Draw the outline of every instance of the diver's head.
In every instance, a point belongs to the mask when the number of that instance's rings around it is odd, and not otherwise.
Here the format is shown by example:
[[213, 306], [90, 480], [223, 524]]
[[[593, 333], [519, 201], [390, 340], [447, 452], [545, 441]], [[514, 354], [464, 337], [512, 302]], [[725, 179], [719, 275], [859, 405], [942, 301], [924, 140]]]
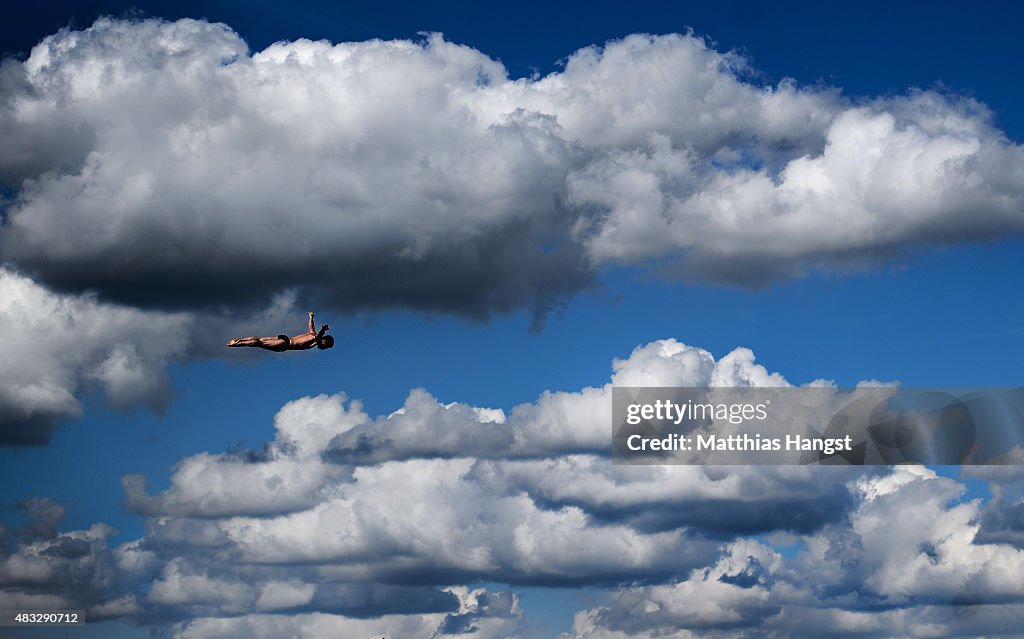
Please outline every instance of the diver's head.
[[332, 348], [334, 345], [334, 340], [333, 336], [325, 335], [321, 339], [318, 346], [321, 350], [326, 349]]

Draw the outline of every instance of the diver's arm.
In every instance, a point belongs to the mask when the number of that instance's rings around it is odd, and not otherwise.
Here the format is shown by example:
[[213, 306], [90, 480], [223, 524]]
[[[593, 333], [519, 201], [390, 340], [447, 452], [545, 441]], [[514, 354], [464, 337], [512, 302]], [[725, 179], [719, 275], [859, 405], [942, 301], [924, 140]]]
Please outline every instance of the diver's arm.
[[314, 342], [318, 347], [322, 347], [322, 340], [325, 334], [329, 328], [327, 324], [323, 324], [318, 332], [314, 336]]

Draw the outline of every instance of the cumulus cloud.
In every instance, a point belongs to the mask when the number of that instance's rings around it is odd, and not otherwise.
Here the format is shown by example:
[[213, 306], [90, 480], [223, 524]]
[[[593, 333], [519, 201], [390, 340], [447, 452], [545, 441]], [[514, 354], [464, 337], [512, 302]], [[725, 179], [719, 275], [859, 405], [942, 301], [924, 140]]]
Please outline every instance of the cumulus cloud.
[[563, 69], [542, 78], [511, 79], [502, 65], [482, 52], [431, 36], [422, 41], [282, 42], [253, 53], [228, 26], [192, 20], [131, 22], [103, 19], [81, 31], [64, 30], [41, 41], [24, 61], [7, 60], [0, 69], [0, 178], [16, 192], [6, 209], [0, 240], [5, 258], [59, 288], [99, 290], [103, 296], [133, 304], [197, 307], [262, 305], [277, 290], [301, 284], [343, 308], [402, 306], [477, 314], [530, 307], [540, 312], [593, 281], [595, 268], [608, 263], [657, 263], [686, 278], [750, 284], [924, 244], [1001, 236], [1022, 229], [1023, 150], [995, 128], [985, 105], [959, 96], [919, 90], [902, 97], [848, 99], [835, 89], [759, 84], [743, 56], [716, 51], [695, 35], [633, 36], [571, 53]]
[[279, 628], [292, 627], [294, 636], [322, 636], [325, 628], [399, 636], [513, 636], [522, 619], [515, 594], [454, 586], [444, 588], [366, 583], [340, 583], [335, 579], [318, 576], [315, 570], [292, 567], [290, 578], [280, 576], [287, 571], [251, 565], [231, 568], [223, 555], [210, 564], [196, 547], [173, 554], [144, 538], [112, 547], [109, 541], [117, 532], [101, 523], [84, 530], [58, 532], [53, 529], [63, 515], [63, 507], [49, 499], [31, 499], [22, 506], [30, 523], [19, 531], [20, 541], [0, 551], [0, 602], [6, 609], [82, 609], [90, 620], [119, 619], [151, 624], [177, 624], [176, 636], [279, 636]]
[[991, 496], [981, 513], [978, 537], [990, 543], [1004, 543], [1011, 544], [1018, 548], [1024, 548], [1024, 449], [1016, 446], [1007, 457], [1004, 465], [982, 466], [969, 466], [964, 468], [963, 474], [968, 478], [986, 480]]
[[321, 459], [324, 449], [335, 434], [369, 419], [356, 401], [345, 407], [343, 395], [299, 399], [285, 405], [275, 418], [277, 437], [265, 450], [256, 454], [213, 455], [204, 453], [180, 460], [171, 479], [171, 488], [155, 497], [147, 496], [145, 482], [140, 476], [128, 476], [123, 479], [126, 509], [138, 514], [217, 518], [232, 515], [272, 515], [308, 509], [329, 496], [334, 487], [349, 480], [352, 469], [327, 463]]
[[[34, 305], [66, 303], [113, 329], [83, 334], [66, 322], [49, 325], [49, 353], [75, 353], [67, 358], [10, 356], [0, 397], [0, 441], [45, 443], [56, 419], [78, 415], [82, 391], [100, 387], [114, 406], [160, 405], [167, 400], [165, 362], [207, 354], [225, 338], [185, 327], [202, 327], [211, 316], [248, 334], [281, 330], [268, 320], [307, 298], [336, 309], [410, 308], [482, 316], [527, 308], [539, 322], [547, 311], [596, 281], [598, 270], [610, 264], [638, 264], [672, 277], [747, 285], [870, 260], [914, 246], [998, 237], [1022, 230], [1023, 150], [996, 128], [988, 108], [973, 99], [927, 90], [886, 98], [844, 97], [838, 89], [763, 83], [741, 55], [717, 51], [695, 35], [633, 36], [572, 52], [561, 70], [539, 78], [513, 78], [488, 54], [429, 35], [423, 41], [281, 42], [253, 53], [229, 26], [194, 20], [100, 20], [84, 30], [63, 30], [39, 42], [26, 59], [0, 62], [0, 288], [5, 302], [34, 295]], [[30, 304], [27, 313], [0, 315], [7, 334], [31, 335], [37, 328]]]
[[505, 592], [492, 593], [482, 588], [472, 589], [455, 585], [445, 591], [456, 605], [455, 609], [446, 614], [399, 615], [391, 614], [369, 619], [362, 619], [318, 612], [284, 616], [254, 614], [230, 618], [216, 617], [202, 618], [178, 624], [175, 636], [193, 639], [228, 639], [269, 638], [285, 636], [309, 638], [329, 636], [366, 637], [382, 636], [387, 639], [403, 637], [448, 637], [470, 639], [498, 639], [518, 636], [522, 629], [522, 615], [516, 595]]
[[137, 551], [134, 545], [128, 544], [115, 548], [110, 548], [109, 539], [117, 532], [101, 522], [83, 530], [61, 532], [57, 530], [65, 514], [63, 506], [47, 498], [31, 498], [18, 505], [29, 521], [18, 530], [18, 541], [0, 550], [0, 604], [6, 609], [85, 609], [95, 619], [131, 614], [137, 611], [132, 594], [122, 591], [122, 575], [133, 571], [130, 559]]
[[733, 153], [709, 160], [658, 132], [642, 148], [616, 151], [569, 175], [569, 197], [575, 202], [607, 212], [582, 235], [592, 259], [642, 263], [663, 255], [678, 262], [669, 268], [687, 279], [755, 284], [800, 274], [810, 266], [842, 266], [844, 262], [895, 252], [912, 245], [993, 238], [1018, 232], [1024, 222], [1024, 172], [1019, 168], [1024, 151], [992, 128], [980, 104], [929, 92], [915, 92], [906, 97], [880, 100], [838, 111], [824, 131], [824, 146], [817, 152], [794, 156], [774, 171]]
[[137, 310], [101, 302], [93, 295], [68, 295], [52, 293], [26, 277], [0, 267], [0, 332], [6, 337], [5, 356], [0, 362], [0, 445], [44, 444], [50, 438], [57, 420], [81, 415], [81, 405], [77, 397], [84, 390], [95, 389], [101, 391], [112, 406], [126, 407], [141, 403], [160, 411], [171, 397], [165, 369], [168, 363], [183, 356], [189, 347], [190, 318], [187, 314]]
[[962, 501], [963, 485], [919, 467], [898, 467], [889, 472], [862, 478], [851, 483], [857, 498], [846, 519], [798, 539], [803, 551], [789, 559], [761, 542], [740, 539], [726, 546], [716, 562], [673, 584], [623, 589], [613, 594], [609, 604], [577, 613], [572, 630], [561, 636], [566, 639], [631, 639], [661, 636], [746, 636], [753, 628], [772, 636], [878, 636], [943, 637], [974, 636], [1002, 632], [1008, 619], [1021, 612], [1024, 592], [1017, 577], [1024, 554], [1010, 545], [985, 543], [976, 538], [980, 500]]
[[[637, 347], [626, 360], [614, 360], [610, 385], [574, 393], [544, 393], [536, 402], [517, 406], [508, 417], [501, 411], [455, 403], [443, 405], [423, 391], [414, 390], [401, 410], [373, 419], [344, 395], [303, 398], [286, 404], [275, 418], [276, 438], [258, 454], [199, 454], [178, 463], [167, 490], [150, 496], [141, 478], [125, 477], [126, 508], [150, 517], [146, 545], [162, 552], [199, 552], [245, 564], [321, 566], [320, 573], [348, 582], [422, 582], [442, 585], [459, 579], [531, 584], [548, 584], [664, 578], [689, 569], [724, 538], [783, 530], [808, 533], [840, 519], [852, 501], [845, 469], [828, 469], [830, 481], [815, 481], [811, 468], [780, 467], [758, 472], [743, 468], [726, 471], [705, 467], [659, 466], [635, 468], [610, 465], [608, 458], [611, 383], [684, 384], [788, 382], [758, 365], [749, 349], [738, 349], [717, 361], [709, 352], [669, 339]], [[251, 587], [243, 600], [258, 598]]]
[[[345, 395], [300, 398], [282, 407], [275, 419], [276, 438], [256, 452], [193, 455], [176, 464], [167, 489], [151, 495], [138, 477], [125, 477], [125, 506], [146, 518], [144, 537], [111, 548], [109, 527], [99, 523], [87, 530], [60, 532], [63, 507], [47, 499], [26, 500], [20, 507], [29, 524], [4, 528], [16, 535], [0, 560], [0, 602], [7, 606], [78, 607], [99, 617], [170, 626], [180, 637], [373, 636], [422, 638], [522, 636], [529, 623], [514, 591], [523, 586], [585, 586], [604, 590], [603, 602], [578, 612], [565, 638], [635, 639], [668, 636], [892, 636], [978, 636], [992, 633], [1022, 611], [1024, 556], [995, 516], [1017, 500], [1008, 490], [987, 503], [965, 499], [965, 485], [924, 468], [626, 466], [611, 464], [607, 452], [581, 445], [579, 433], [592, 418], [608, 446], [608, 398], [601, 388], [575, 393], [547, 394], [506, 414], [493, 409], [440, 402], [417, 390], [400, 410], [374, 419]], [[789, 384], [784, 377], [760, 366], [748, 348], [720, 357], [670, 339], [637, 347], [627, 358], [613, 361], [612, 382], [652, 384]], [[425, 452], [392, 429], [406, 415], [432, 440], [434, 423], [454, 429], [467, 447], [445, 442]], [[369, 437], [376, 431], [396, 443], [377, 456], [337, 459], [339, 439], [358, 431]], [[537, 436], [544, 443], [528, 455], [511, 445], [503, 457], [497, 445]], [[1009, 487], [1020, 475], [997, 468], [991, 480]], [[518, 437], [494, 439], [503, 428]], [[507, 591], [477, 585], [509, 584]]]
[[[290, 288], [273, 295], [267, 307], [242, 315], [146, 310], [103, 301], [94, 293], [74, 294], [56, 292], [7, 267], [0, 267], [0, 332], [9, 339], [0, 366], [0, 446], [46, 445], [60, 422], [82, 415], [81, 396], [91, 392], [101, 393], [110, 408], [131, 409], [141, 405], [160, 414], [173, 397], [166, 368], [170, 363], [200, 356], [213, 356], [224, 351], [224, 335], [277, 334], [284, 327], [293, 326], [296, 333], [306, 329], [304, 318], [296, 306], [297, 292]], [[234, 353], [243, 358], [254, 354]]]
[[772, 573], [781, 568], [781, 558], [768, 547], [752, 541], [739, 541], [727, 548], [713, 565], [695, 571], [684, 581], [664, 586], [623, 589], [614, 595], [611, 606], [576, 615], [573, 631], [579, 636], [592, 636], [596, 628], [609, 625], [615, 630], [630, 634], [640, 631], [662, 628], [672, 631], [688, 630], [699, 631], [756, 626], [780, 612], [780, 606], [771, 600]]
[[[492, 82], [505, 82], [502, 66], [478, 52], [434, 38], [428, 47], [408, 42], [372, 42], [338, 45], [299, 41], [250, 55], [241, 39], [224, 26], [186, 19], [175, 23], [100, 21], [86, 31], [61, 33], [42, 41], [24, 63], [9, 61], [3, 66], [3, 135], [13, 137], [1, 165], [18, 194], [8, 210], [0, 244], [6, 256], [61, 287], [92, 288], [123, 302], [187, 306], [265, 302], [269, 293], [300, 283], [319, 287], [339, 306], [369, 307], [396, 304], [481, 313], [549, 302], [591, 279], [572, 246], [540, 241], [564, 236], [571, 218], [555, 210], [555, 194], [570, 152], [553, 119], [539, 114], [506, 114], [495, 120], [480, 120], [460, 95]], [[33, 148], [54, 120], [80, 131], [91, 142], [54, 158], [43, 143], [32, 159], [15, 150]]]
[[[438, 470], [457, 489], [484, 487], [491, 497], [528, 497], [547, 508], [578, 508], [604, 523], [626, 522], [647, 532], [668, 531], [688, 524], [722, 535], [788, 528], [811, 531], [841, 513], [849, 497], [839, 483], [812, 483], [807, 468], [737, 469], [726, 474], [710, 467], [659, 466], [628, 468], [608, 464], [612, 385], [621, 384], [704, 386], [787, 385], [785, 378], [758, 365], [751, 350], [741, 347], [717, 360], [707, 351], [670, 339], [639, 346], [625, 359], [613, 361], [609, 384], [576, 392], [543, 393], [535, 402], [518, 405], [510, 413], [458, 403], [443, 404], [423, 390], [413, 390], [400, 409], [375, 419], [343, 394], [303, 398], [286, 404], [275, 418], [277, 438], [258, 454], [194, 455], [176, 465], [169, 490], [150, 496], [141, 477], [125, 477], [126, 508], [147, 515], [210, 518], [244, 515], [259, 517], [301, 512], [341, 495], [361, 496], [363, 485], [379, 485], [385, 478], [373, 473]], [[403, 462], [454, 459], [459, 463], [432, 464]], [[678, 507], [657, 510], [651, 506], [670, 501]], [[835, 468], [836, 481], [845, 475]], [[417, 498], [433, 501], [429, 494]]]
[[443, 404], [424, 390], [412, 390], [401, 408], [387, 416], [372, 421], [366, 417], [334, 435], [326, 450], [327, 458], [337, 463], [363, 463], [395, 459], [464, 456], [480, 458], [546, 457], [570, 453], [608, 454], [613, 386], [670, 386], [693, 387], [724, 386], [789, 386], [783, 376], [771, 373], [755, 362], [753, 352], [746, 348], [739, 348], [717, 360], [706, 350], [668, 338], [637, 347], [626, 360], [614, 360], [610, 381], [599, 388], [586, 388], [577, 392], [546, 392], [534, 402], [517, 406], [507, 415], [501, 410], [476, 407], [458, 403]]

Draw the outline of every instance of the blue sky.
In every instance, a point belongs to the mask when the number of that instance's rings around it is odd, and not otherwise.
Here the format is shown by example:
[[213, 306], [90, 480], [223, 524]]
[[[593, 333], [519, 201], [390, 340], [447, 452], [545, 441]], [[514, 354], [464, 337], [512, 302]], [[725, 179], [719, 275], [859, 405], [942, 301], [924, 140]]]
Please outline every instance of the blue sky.
[[[171, 397], [161, 412], [145, 409], [146, 399], [115, 410], [119, 395], [82, 381], [71, 388], [82, 404], [81, 417], [62, 417], [48, 445], [0, 447], [0, 518], [11, 532], [28, 519], [17, 504], [33, 497], [49, 498], [65, 506], [60, 531], [82, 530], [103, 521], [119, 530], [110, 546], [145, 537], [147, 517], [123, 510], [122, 476], [142, 474], [152, 496], [169, 489], [174, 466], [191, 455], [261, 449], [275, 438], [274, 416], [285, 403], [307, 396], [339, 393], [361, 401], [371, 418], [397, 410], [413, 388], [424, 388], [439, 401], [504, 409], [535, 401], [546, 391], [571, 393], [609, 383], [613, 359], [628, 360], [636, 348], [669, 337], [722, 358], [738, 346], [753, 349], [759, 364], [798, 385], [823, 377], [844, 386], [870, 378], [923, 386], [1017, 386], [1024, 349], [1024, 298], [1018, 283], [1024, 266], [1020, 243], [1021, 209], [1000, 227], [998, 211], [986, 219], [987, 200], [977, 209], [957, 209], [948, 227], [918, 232], [912, 223], [896, 242], [866, 248], [813, 249], [798, 256], [794, 273], [756, 282], [704, 278], [684, 264], [682, 278], [666, 276], [650, 264], [671, 261], [672, 251], [633, 261], [599, 260], [581, 285], [557, 270], [529, 281], [540, 290], [563, 275], [567, 282], [537, 328], [531, 300], [495, 284], [498, 302], [482, 314], [458, 301], [446, 309], [403, 292], [381, 304], [361, 287], [335, 289], [317, 282], [289, 309], [288, 323], [268, 332], [300, 332], [303, 304], [312, 304], [338, 340], [334, 351], [285, 354], [218, 352], [202, 344], [166, 355]], [[787, 77], [814, 99], [836, 87], [845, 101], [836, 112], [861, 107], [897, 111], [910, 90], [919, 89], [950, 97], [949, 113], [963, 113], [962, 99], [976, 99], [992, 112], [981, 137], [1016, 158], [1024, 137], [1021, 85], [1013, 81], [1024, 54], [1015, 32], [1022, 16], [1016, 3], [871, 3], [848, 7], [814, 3], [650, 3], [520, 4], [496, 9], [465, 2], [432, 6], [385, 2], [360, 5], [305, 3], [254, 8], [244, 3], [59, 3], [39, 12], [9, 8], [0, 35], [0, 49], [23, 60], [32, 46], [64, 24], [83, 30], [98, 16], [176, 19], [186, 17], [224, 22], [256, 53], [277, 42], [306, 38], [352, 43], [374, 38], [421, 40], [420, 32], [434, 32], [504, 64], [511, 79], [560, 73], [575, 50], [638, 33], [687, 33], [708, 39], [710, 51], [739, 53], [749, 66], [737, 76], [751, 87], [774, 87]], [[194, 313], [195, 332], [222, 342], [257, 321], [260, 281], [242, 280], [252, 291], [219, 307], [198, 296], [181, 303], [163, 288], [147, 299], [136, 282], [126, 288], [100, 275], [76, 278], [90, 263], [56, 262], [25, 226], [39, 254], [1, 243], [3, 261], [63, 295], [98, 289], [98, 300], [147, 313]], [[517, 586], [531, 629], [521, 636], [552, 636], [569, 631], [573, 611], [606, 604], [617, 585], [634, 583], [636, 574], [608, 569], [609, 578], [597, 570], [569, 588], [551, 589], [538, 577]], [[965, 485], [966, 497], [987, 496], [985, 484], [946, 470], [922, 480], [938, 492]], [[5, 205], [6, 226], [30, 219], [29, 187], [10, 178], [4, 191], [24, 198]], [[985, 184], [1005, 201], [1021, 201], [1020, 173], [1007, 172]], [[465, 581], [498, 593], [515, 580], [472, 570]], [[613, 197], [591, 184], [578, 198], [614, 208]], [[978, 514], [996, 530], [1007, 519], [991, 508]], [[463, 294], [442, 285], [454, 272], [441, 271], [437, 296]], [[174, 333], [139, 337], [140, 342], [183, 339]], [[780, 257], [762, 268], [786, 271], [793, 264]], [[253, 271], [275, 275], [275, 255]], [[192, 609], [170, 618], [177, 622], [206, 614]], [[764, 142], [766, 163], [783, 143]], [[735, 260], [760, 255], [756, 242]], [[672, 133], [673, 149], [682, 148], [686, 135]], [[889, 218], [881, 217], [873, 229], [884, 234]], [[165, 607], [141, 623], [160, 623]], [[918, 202], [932, 194], [911, 192]]]

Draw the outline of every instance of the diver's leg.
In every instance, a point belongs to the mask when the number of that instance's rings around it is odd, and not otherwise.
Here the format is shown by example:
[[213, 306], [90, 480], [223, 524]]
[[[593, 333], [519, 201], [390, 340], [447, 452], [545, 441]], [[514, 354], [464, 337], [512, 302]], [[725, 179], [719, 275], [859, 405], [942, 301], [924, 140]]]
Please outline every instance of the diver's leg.
[[259, 342], [257, 346], [271, 351], [280, 352], [286, 350], [289, 343], [287, 339], [282, 339], [281, 335], [276, 337], [266, 337], [258, 338]]
[[251, 337], [237, 338], [227, 342], [227, 346], [236, 347], [256, 347], [276, 351], [281, 350], [287, 343], [278, 337], [263, 337], [249, 336]]

